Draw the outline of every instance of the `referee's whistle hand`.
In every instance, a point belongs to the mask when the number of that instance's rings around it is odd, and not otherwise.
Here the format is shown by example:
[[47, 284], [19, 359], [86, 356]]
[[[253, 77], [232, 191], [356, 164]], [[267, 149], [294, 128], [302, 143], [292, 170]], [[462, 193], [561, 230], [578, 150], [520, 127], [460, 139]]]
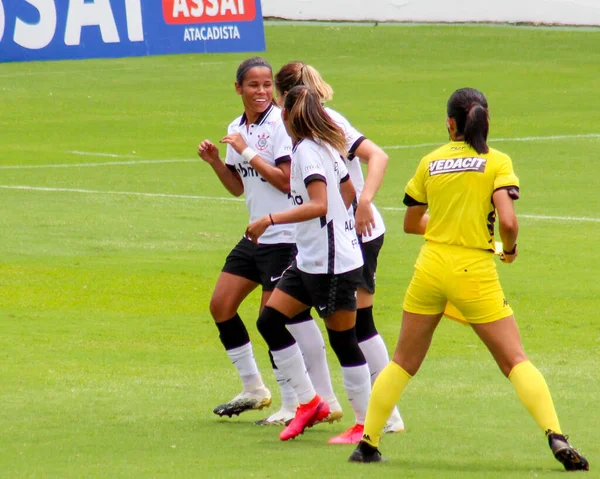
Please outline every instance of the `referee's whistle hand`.
[[505, 263], [511, 263], [515, 261], [518, 254], [518, 250], [516, 246], [515, 245], [514, 254], [508, 254], [504, 251], [500, 256], [501, 261]]

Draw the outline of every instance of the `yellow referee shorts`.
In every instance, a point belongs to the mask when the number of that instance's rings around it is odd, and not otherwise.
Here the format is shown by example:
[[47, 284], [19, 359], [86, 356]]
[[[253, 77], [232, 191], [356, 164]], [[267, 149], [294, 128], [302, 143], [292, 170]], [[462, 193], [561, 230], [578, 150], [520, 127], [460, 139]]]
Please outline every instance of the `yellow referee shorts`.
[[429, 315], [443, 313], [449, 301], [460, 313], [468, 323], [489, 323], [510, 316], [513, 312], [506, 299], [499, 281], [493, 254], [487, 251], [452, 245], [434, 243], [429, 241], [424, 244], [416, 261], [414, 274], [405, 296], [403, 309], [411, 313]]

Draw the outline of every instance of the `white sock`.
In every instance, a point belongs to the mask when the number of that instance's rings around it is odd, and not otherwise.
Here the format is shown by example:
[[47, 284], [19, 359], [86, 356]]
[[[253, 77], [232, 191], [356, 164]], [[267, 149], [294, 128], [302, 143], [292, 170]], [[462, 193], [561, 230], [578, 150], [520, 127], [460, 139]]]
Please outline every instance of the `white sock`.
[[367, 364], [359, 366], [347, 367], [342, 367], [342, 371], [344, 386], [351, 406], [354, 411], [357, 424], [364, 424], [371, 390], [370, 376]]
[[[370, 373], [371, 384], [373, 384], [380, 373], [389, 363], [389, 358], [387, 348], [384, 341], [378, 333], [377, 335], [358, 343], [367, 362]], [[395, 416], [400, 417], [400, 415], [397, 405], [392, 412], [391, 418]]]
[[271, 351], [276, 365], [281, 374], [294, 390], [298, 399], [301, 404], [305, 404], [309, 402], [315, 397], [316, 393], [310, 380], [298, 345], [295, 342], [292, 346], [276, 351]]
[[254, 357], [252, 345], [248, 342], [242, 346], [232, 349], [226, 351], [233, 364], [237, 369], [243, 384], [244, 391], [252, 391], [264, 386], [261, 375], [260, 374]]
[[282, 408], [290, 410], [295, 410], [298, 404], [298, 400], [296, 394], [294, 390], [290, 384], [279, 370], [280, 369], [273, 369], [274, 374], [276, 379], [279, 386], [280, 391], [282, 400]]
[[311, 381], [317, 394], [322, 398], [335, 398], [326, 356], [326, 352], [324, 340], [321, 332], [315, 320], [299, 323], [287, 325], [287, 328], [295, 339], [301, 351], [305, 365]]

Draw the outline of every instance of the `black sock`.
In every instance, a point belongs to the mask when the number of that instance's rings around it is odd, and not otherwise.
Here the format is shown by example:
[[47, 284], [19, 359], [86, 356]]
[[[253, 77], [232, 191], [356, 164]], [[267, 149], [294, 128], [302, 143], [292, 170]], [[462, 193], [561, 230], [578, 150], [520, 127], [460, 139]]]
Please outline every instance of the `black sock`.
[[226, 350], [230, 350], [244, 345], [250, 342], [249, 334], [243, 322], [237, 312], [236, 315], [229, 320], [216, 324], [220, 334], [220, 339]]

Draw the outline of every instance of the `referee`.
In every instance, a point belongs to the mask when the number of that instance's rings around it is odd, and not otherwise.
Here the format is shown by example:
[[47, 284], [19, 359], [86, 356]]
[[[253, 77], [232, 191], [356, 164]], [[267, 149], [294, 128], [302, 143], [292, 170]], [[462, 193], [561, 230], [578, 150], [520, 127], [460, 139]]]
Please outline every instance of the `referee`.
[[529, 360], [523, 348], [515, 318], [501, 287], [494, 260], [494, 227], [497, 213], [503, 249], [502, 262], [511, 263], [517, 258], [518, 223], [513, 203], [519, 196], [519, 183], [508, 156], [487, 146], [489, 116], [487, 100], [481, 92], [471, 88], [463, 88], [454, 92], [447, 103], [447, 126], [451, 141], [423, 158], [407, 186], [404, 201], [407, 207], [404, 220], [404, 232], [424, 235], [426, 241], [416, 261], [414, 274], [405, 296], [400, 337], [392, 360], [375, 382], [368, 408], [363, 439], [350, 458], [350, 462], [379, 462], [383, 460], [378, 450], [382, 430], [387, 418], [409, 381], [418, 371], [430, 346], [433, 335], [448, 300], [459, 310], [488, 349], [504, 375], [509, 379], [522, 403], [546, 436], [554, 456], [568, 470], [589, 470], [588, 461], [572, 447], [562, 433], [549, 390], [542, 374]]

